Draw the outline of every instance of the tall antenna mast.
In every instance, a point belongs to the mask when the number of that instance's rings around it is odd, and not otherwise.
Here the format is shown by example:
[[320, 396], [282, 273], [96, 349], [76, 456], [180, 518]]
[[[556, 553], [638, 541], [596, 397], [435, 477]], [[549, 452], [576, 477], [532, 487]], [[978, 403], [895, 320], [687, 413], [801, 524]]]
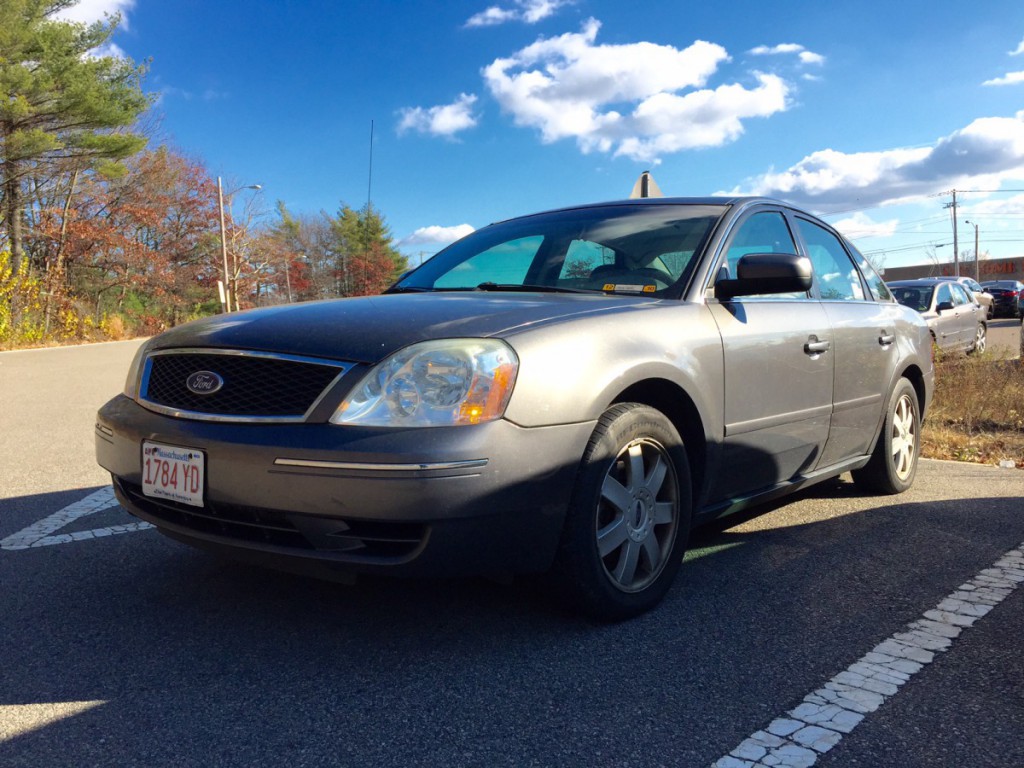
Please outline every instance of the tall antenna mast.
[[369, 151], [369, 169], [368, 184], [367, 211], [370, 207], [372, 198], [372, 177], [373, 153], [374, 121], [371, 120], [370, 142]]

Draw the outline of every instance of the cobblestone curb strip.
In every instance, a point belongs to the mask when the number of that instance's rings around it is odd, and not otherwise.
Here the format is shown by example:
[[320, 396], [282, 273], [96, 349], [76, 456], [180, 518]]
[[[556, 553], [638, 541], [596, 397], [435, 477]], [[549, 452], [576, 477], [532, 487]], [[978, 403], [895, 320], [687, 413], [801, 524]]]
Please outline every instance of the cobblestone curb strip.
[[712, 768], [808, 768], [856, 727], [863, 719], [897, 693], [902, 685], [934, 659], [936, 654], [948, 650], [959, 635], [1001, 602], [1024, 581], [1024, 546], [1024, 542], [941, 601], [933, 610], [926, 611], [923, 616], [881, 643], [822, 687], [805, 696], [801, 704], [745, 740], [727, 755], [712, 763]]

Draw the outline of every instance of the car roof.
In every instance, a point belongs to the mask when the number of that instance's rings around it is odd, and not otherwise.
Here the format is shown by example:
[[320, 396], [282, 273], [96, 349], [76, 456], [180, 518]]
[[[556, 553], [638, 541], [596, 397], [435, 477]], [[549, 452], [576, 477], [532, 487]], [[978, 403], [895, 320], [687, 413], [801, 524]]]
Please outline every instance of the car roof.
[[775, 198], [737, 195], [737, 196], [667, 197], [633, 198], [581, 204], [541, 211], [494, 222], [495, 224], [522, 218], [529, 218], [530, 216], [606, 207], [633, 206], [639, 207], [665, 205], [707, 205], [729, 207], [743, 207], [754, 204], [776, 205], [813, 216], [815, 215], [799, 206]]
[[886, 281], [886, 284], [890, 286], [902, 286], [906, 287], [915, 286], [930, 286], [945, 283], [956, 283], [959, 281], [949, 278], [922, 278]]

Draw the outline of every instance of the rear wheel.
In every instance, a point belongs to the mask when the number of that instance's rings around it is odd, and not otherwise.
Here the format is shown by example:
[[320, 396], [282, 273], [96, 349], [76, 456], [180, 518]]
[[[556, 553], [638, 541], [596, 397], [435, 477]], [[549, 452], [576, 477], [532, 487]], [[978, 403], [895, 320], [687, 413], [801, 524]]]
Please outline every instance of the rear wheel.
[[986, 350], [987, 344], [987, 330], [985, 325], [979, 322], [976, 333], [973, 345], [969, 351], [972, 353], [982, 354]]
[[911, 487], [916, 473], [920, 447], [920, 430], [921, 422], [916, 390], [907, 379], [901, 378], [890, 397], [882, 430], [868, 465], [852, 473], [855, 483], [865, 488], [879, 493], [890, 494], [902, 493]]
[[643, 404], [629, 403], [612, 406], [600, 419], [583, 456], [554, 571], [561, 592], [571, 607], [600, 620], [617, 621], [643, 613], [659, 603], [670, 587], [681, 564], [690, 526], [692, 502], [689, 466], [681, 438], [672, 423], [661, 413]]

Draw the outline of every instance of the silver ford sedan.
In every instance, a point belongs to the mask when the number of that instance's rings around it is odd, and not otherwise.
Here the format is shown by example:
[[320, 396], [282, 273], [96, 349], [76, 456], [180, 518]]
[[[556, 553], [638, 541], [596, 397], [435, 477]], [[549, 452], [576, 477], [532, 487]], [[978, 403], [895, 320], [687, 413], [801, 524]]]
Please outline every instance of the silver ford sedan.
[[934, 389], [929, 329], [918, 313], [897, 303], [862, 255], [824, 222], [783, 202], [760, 198], [657, 198], [581, 206], [514, 219], [479, 229], [404, 276], [385, 295], [269, 308], [195, 321], [157, 336], [141, 347], [123, 391], [99, 411], [96, 430], [97, 461], [111, 473], [118, 498], [128, 510], [179, 541], [276, 567], [348, 580], [358, 573], [425, 575], [546, 573], [569, 606], [601, 619], [622, 620], [658, 605], [677, 575], [692, 526], [851, 470], [856, 483], [873, 492], [900, 493], [915, 480], [922, 420]]

